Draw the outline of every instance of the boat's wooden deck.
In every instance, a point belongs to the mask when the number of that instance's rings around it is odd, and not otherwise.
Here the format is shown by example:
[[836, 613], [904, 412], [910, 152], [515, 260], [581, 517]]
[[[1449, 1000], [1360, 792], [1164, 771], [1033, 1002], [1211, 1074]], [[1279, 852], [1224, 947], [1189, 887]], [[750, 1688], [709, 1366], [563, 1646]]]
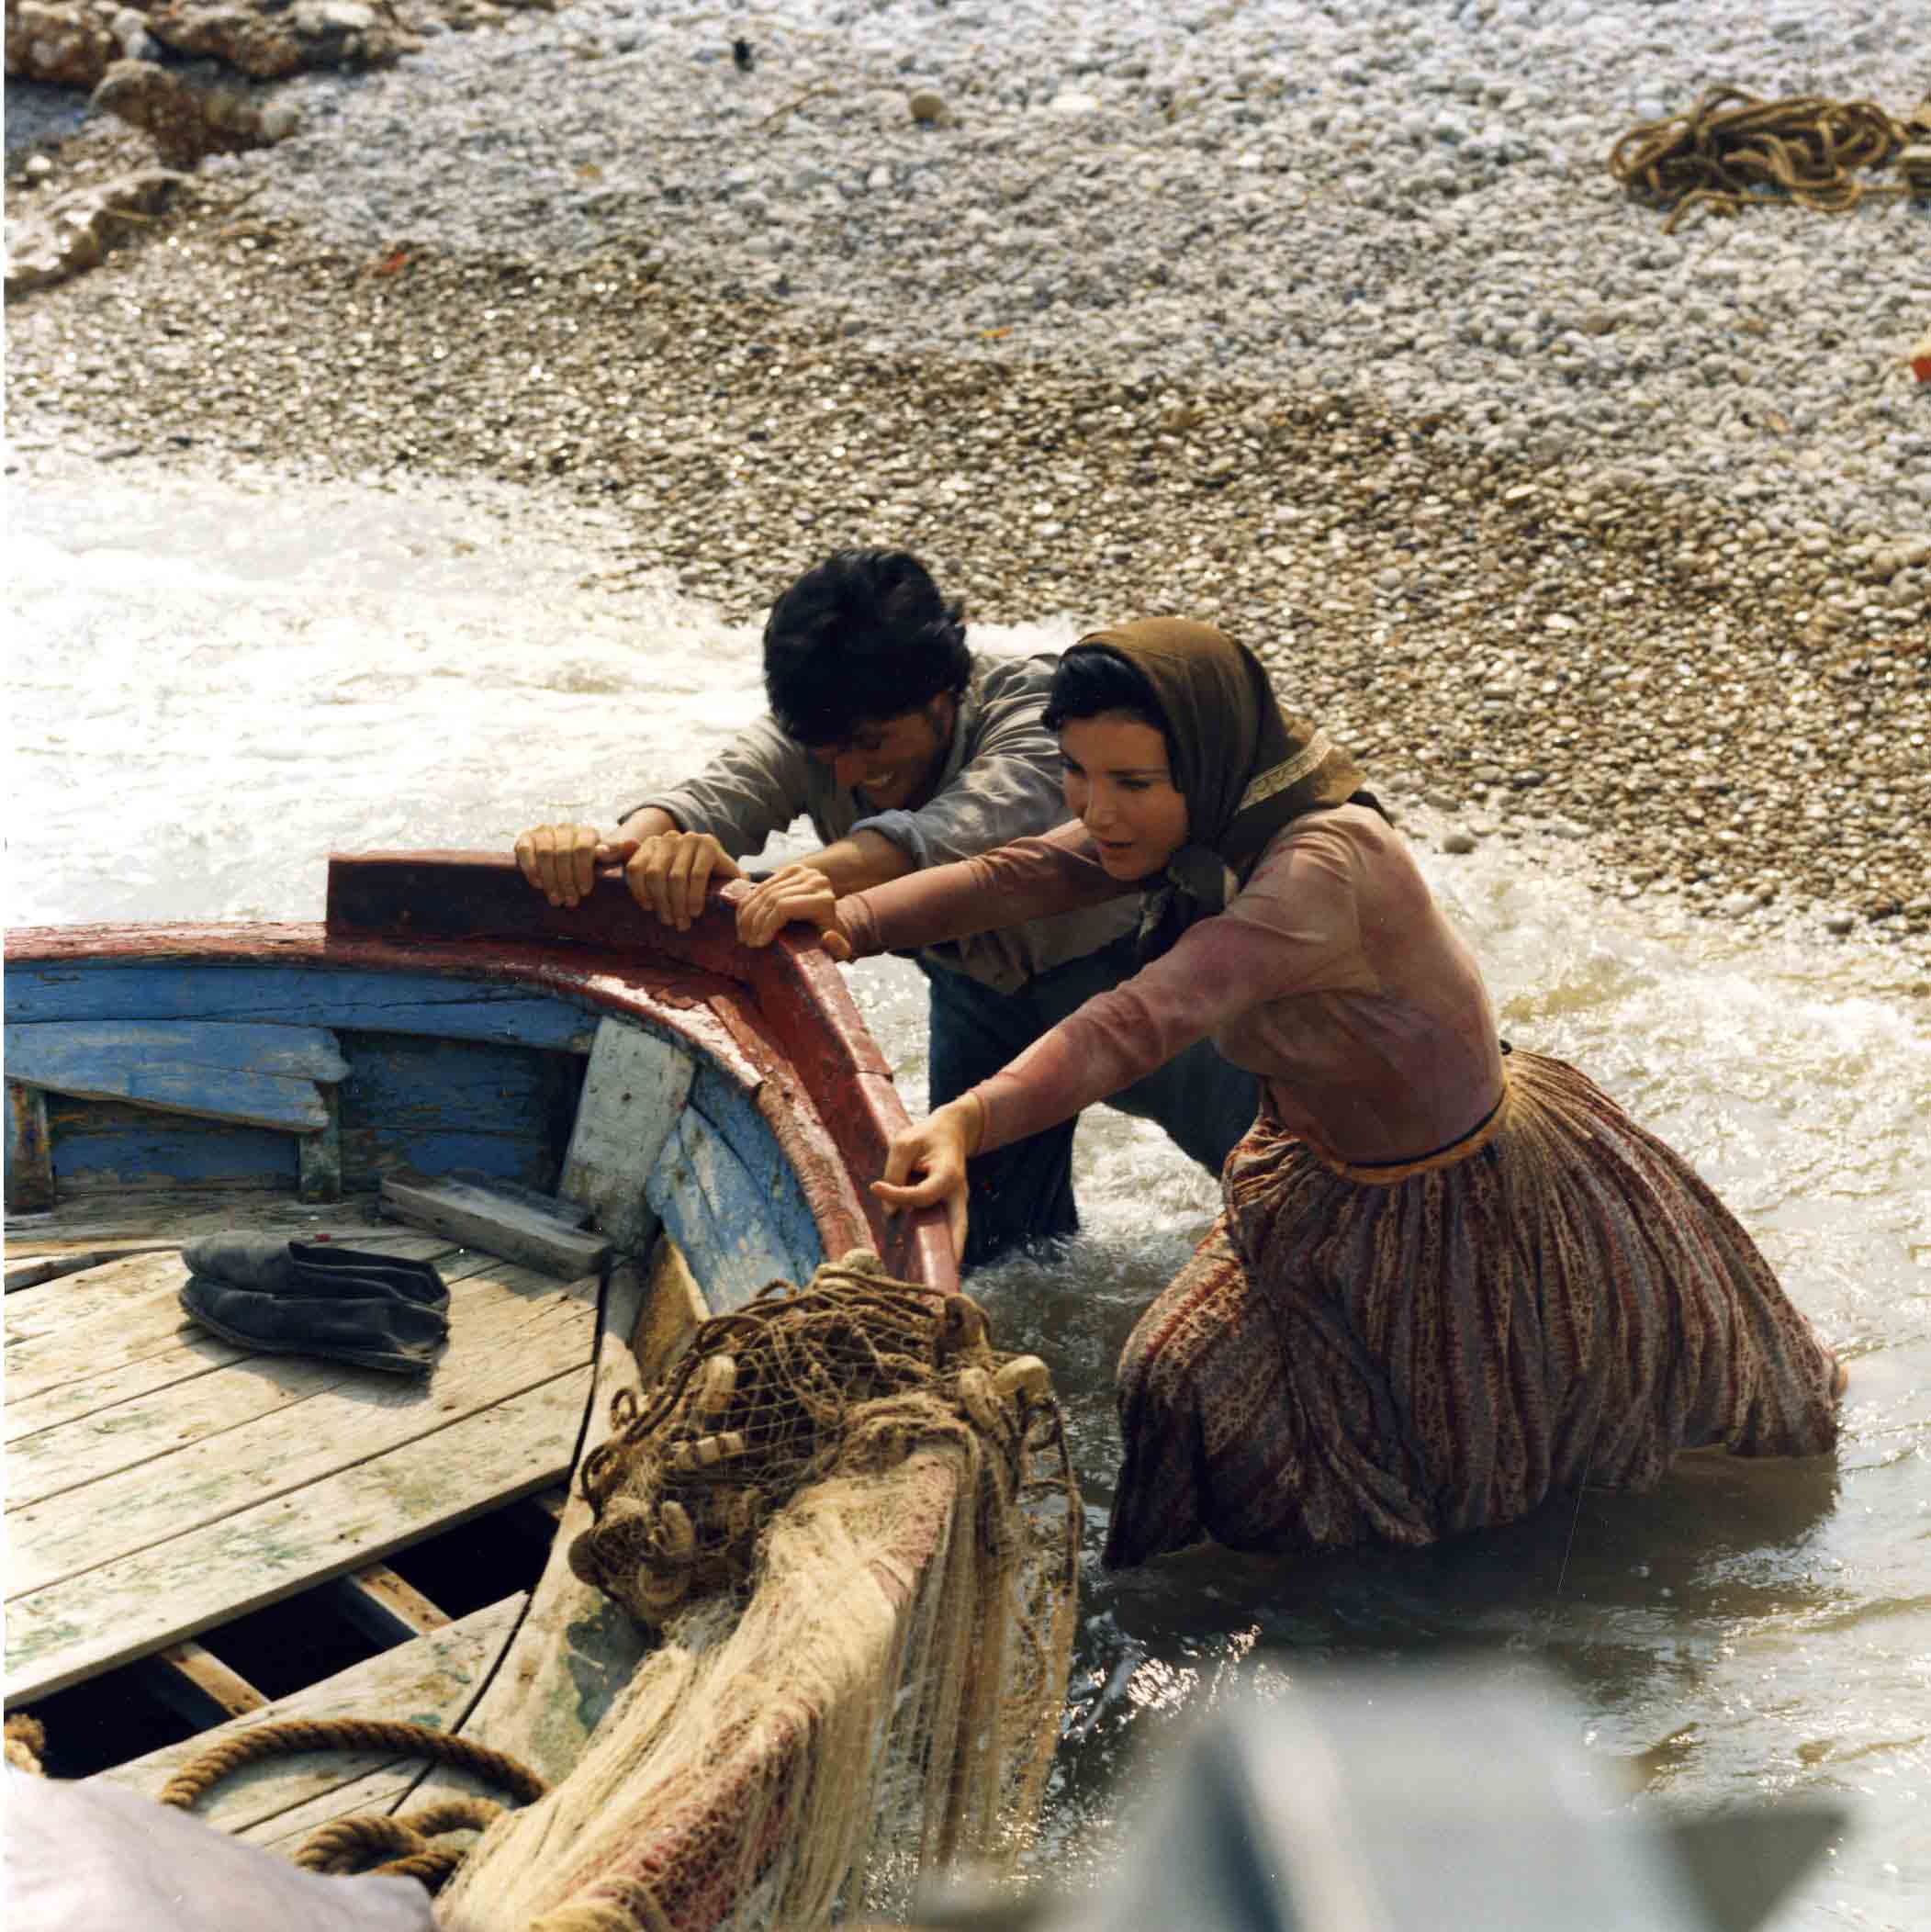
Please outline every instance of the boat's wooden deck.
[[362, 1238], [376, 1249], [435, 1261], [451, 1287], [451, 1338], [432, 1376], [418, 1381], [296, 1356], [258, 1354], [218, 1341], [186, 1318], [175, 1299], [186, 1271], [174, 1249], [127, 1255], [16, 1291], [6, 1297], [7, 1701], [26, 1702], [339, 1575], [558, 1480], [568, 1473], [588, 1399], [596, 1318], [595, 1279], [570, 1283], [456, 1250], [439, 1239], [390, 1231]]
[[[157, 1799], [169, 1779], [218, 1744], [260, 1723], [296, 1719], [399, 1719], [447, 1732], [474, 1732], [469, 1715], [518, 1631], [529, 1600], [521, 1592], [410, 1640], [272, 1705], [101, 1774], [109, 1780]], [[424, 1760], [365, 1749], [288, 1754], [244, 1769], [216, 1786], [196, 1807], [197, 1815], [223, 1830], [294, 1852], [313, 1829], [352, 1813], [390, 1812], [404, 1804], [425, 1774]]]
[[[286, 1198], [145, 1195], [77, 1204], [10, 1236], [7, 1253], [8, 1705], [19, 1706], [138, 1657], [154, 1656], [236, 1713], [230, 1721], [105, 1774], [149, 1794], [227, 1733], [286, 1716], [401, 1717], [472, 1735], [560, 1778], [643, 1653], [642, 1634], [567, 1569], [567, 1542], [588, 1521], [587, 1506], [561, 1491], [589, 1401], [589, 1443], [601, 1438], [612, 1394], [639, 1381], [634, 1337], [649, 1356], [672, 1344], [702, 1312], [702, 1299], [667, 1242], [650, 1273], [626, 1265], [614, 1275], [599, 1337], [594, 1281], [566, 1284], [372, 1220], [367, 1206], [298, 1210]], [[434, 1259], [451, 1288], [451, 1343], [424, 1385], [289, 1356], [248, 1354], [198, 1331], [178, 1309], [179, 1241], [212, 1228], [253, 1224], [288, 1233], [325, 1228], [338, 1240]], [[277, 1702], [264, 1702], [193, 1638], [250, 1608], [332, 1579], [395, 1619], [387, 1649]], [[560, 1519], [539, 1584], [451, 1622], [380, 1563], [382, 1556], [538, 1490]], [[346, 1813], [396, 1808], [425, 1778], [422, 1761], [333, 1752], [290, 1757], [248, 1769], [218, 1789], [201, 1809], [223, 1827], [278, 1845]]]
[[[105, 1259], [51, 1225], [8, 1242], [6, 1313], [7, 1702], [20, 1704], [345, 1572], [566, 1477], [584, 1416], [595, 1337], [595, 1280], [567, 1283], [460, 1251], [435, 1238], [367, 1226], [368, 1213], [303, 1214], [299, 1228], [323, 1226], [365, 1246], [434, 1260], [451, 1287], [451, 1339], [432, 1375], [420, 1382], [295, 1356], [247, 1353], [205, 1333], [177, 1306], [185, 1270], [174, 1244], [199, 1228], [267, 1223], [292, 1233], [285, 1203], [129, 1197], [87, 1204], [83, 1242], [135, 1223], [165, 1246]], [[40, 1265], [72, 1270], [36, 1282]]]

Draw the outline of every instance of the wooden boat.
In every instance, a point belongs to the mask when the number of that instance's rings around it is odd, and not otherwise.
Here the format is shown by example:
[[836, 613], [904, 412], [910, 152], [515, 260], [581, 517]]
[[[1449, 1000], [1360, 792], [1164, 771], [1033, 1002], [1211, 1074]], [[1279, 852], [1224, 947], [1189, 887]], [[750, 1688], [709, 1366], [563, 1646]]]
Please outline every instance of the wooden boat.
[[[9, 934], [6, 982], [7, 1132], [7, 1706], [44, 1721], [50, 1772], [86, 1770], [150, 1794], [217, 1736], [286, 1715], [407, 1716], [497, 1747], [562, 1780], [650, 1640], [569, 1571], [566, 1545], [589, 1515], [567, 1479], [619, 1389], [636, 1387], [702, 1316], [739, 1307], [775, 1276], [803, 1283], [822, 1260], [870, 1246], [894, 1275], [942, 1293], [957, 1286], [949, 1243], [937, 1219], [887, 1221], [864, 1186], [904, 1116], [889, 1072], [834, 967], [813, 944], [740, 949], [720, 904], [680, 935], [641, 915], [614, 879], [575, 911], [553, 910], [497, 857], [427, 853], [331, 861], [326, 924], [48, 928]], [[244, 1226], [432, 1259], [452, 1286], [450, 1346], [427, 1382], [230, 1346], [192, 1324], [177, 1307], [185, 1239]], [[243, 1772], [202, 1807], [223, 1828], [285, 1850], [327, 1819], [413, 1803], [451, 1778], [381, 1751], [291, 1757]], [[376, 1219], [381, 1178], [455, 1174], [585, 1203], [619, 1261], [604, 1290], [544, 1220], [513, 1253]], [[711, 1926], [738, 1904], [696, 1868], [680, 1882], [686, 1839], [718, 1832], [733, 1797], [702, 1789], [622, 1854], [677, 1926]], [[890, 1557], [908, 1594], [945, 1541], [953, 1496], [927, 1494]], [[781, 1725], [759, 1748], [776, 1761], [794, 1747]]]

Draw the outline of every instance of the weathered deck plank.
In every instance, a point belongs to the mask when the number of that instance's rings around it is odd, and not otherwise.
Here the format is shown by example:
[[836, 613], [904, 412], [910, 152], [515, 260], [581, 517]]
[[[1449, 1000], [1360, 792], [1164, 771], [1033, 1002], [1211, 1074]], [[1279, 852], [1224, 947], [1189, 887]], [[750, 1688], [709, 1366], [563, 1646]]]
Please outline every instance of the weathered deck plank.
[[6, 1293], [10, 1295], [136, 1253], [151, 1252], [178, 1245], [161, 1240], [109, 1241], [90, 1246], [63, 1243], [39, 1244], [31, 1241], [9, 1240], [5, 1272]]
[[[145, 1467], [155, 1480], [193, 1483], [199, 1478], [193, 1458], [180, 1462], [186, 1444], [213, 1458], [255, 1457], [254, 1430], [279, 1414], [290, 1429], [313, 1432], [318, 1412], [303, 1406], [332, 1391], [346, 1390], [354, 1402], [421, 1399], [424, 1385], [374, 1380], [369, 1372], [342, 1364], [246, 1351], [187, 1325], [181, 1343], [101, 1376], [62, 1385], [7, 1408], [6, 1506], [9, 1517], [87, 1484], [101, 1484]], [[484, 1283], [474, 1298], [460, 1297], [460, 1326], [438, 1366], [438, 1376], [459, 1372], [500, 1320], [502, 1297]], [[445, 1284], [460, 1291], [500, 1264], [472, 1255], [441, 1269]], [[87, 1498], [90, 1511], [121, 1506], [121, 1492], [107, 1491]], [[429, 1387], [442, 1398], [452, 1391], [433, 1377]], [[260, 1472], [268, 1466], [257, 1458], [250, 1466]]]
[[[148, 1273], [128, 1266], [117, 1276], [123, 1299], [100, 1302], [88, 1286], [104, 1269], [67, 1282], [37, 1301], [23, 1293], [7, 1305], [7, 1363], [10, 1382], [5, 1435], [8, 1442], [170, 1386], [171, 1379], [188, 1379], [241, 1354], [264, 1363], [272, 1358], [218, 1341], [179, 1307], [178, 1291], [188, 1276], [174, 1248], [125, 1258], [148, 1264]], [[448, 1285], [495, 1264], [488, 1256], [466, 1254], [421, 1236], [399, 1239], [391, 1233], [381, 1252], [391, 1256], [432, 1261]]]
[[[119, 1257], [80, 1275], [16, 1293], [4, 1305], [10, 1398], [27, 1391], [24, 1377], [39, 1356], [54, 1357], [62, 1347], [75, 1354], [75, 1337], [104, 1318], [114, 1318], [110, 1331], [134, 1343], [136, 1352], [121, 1359], [136, 1359], [144, 1343], [172, 1331], [168, 1323], [146, 1310], [165, 1309], [187, 1274], [176, 1250], [163, 1249]], [[51, 1376], [47, 1385], [73, 1377], [69, 1375]], [[183, 1320], [176, 1307], [175, 1323]]]
[[[253, 1713], [101, 1774], [104, 1780], [154, 1798], [176, 1772], [217, 1744], [262, 1724], [295, 1718], [400, 1717], [441, 1730], [453, 1729], [471, 1704], [522, 1612], [526, 1600], [521, 1592]], [[229, 1832], [305, 1832], [300, 1808], [319, 1805], [313, 1825], [345, 1811], [366, 1809], [359, 1787], [366, 1780], [383, 1777], [396, 1792], [407, 1788], [421, 1763], [396, 1759], [387, 1752], [295, 1754], [246, 1768], [220, 1784], [197, 1805], [196, 1814]], [[343, 1792], [352, 1801], [326, 1808]]]
[[321, 1827], [351, 1815], [406, 1814], [415, 1808], [410, 1797], [421, 1774], [421, 1760], [397, 1760], [368, 1775], [325, 1792], [236, 1834], [292, 1859], [306, 1841]]
[[[9, 1443], [140, 1399], [245, 1358], [257, 1376], [275, 1365], [293, 1366], [292, 1358], [269, 1356], [220, 1341], [197, 1325], [174, 1303], [171, 1327], [165, 1297], [149, 1304], [138, 1298], [116, 1321], [111, 1315], [96, 1319], [113, 1321], [106, 1340], [90, 1327], [82, 1341], [62, 1333], [40, 1335], [7, 1354], [10, 1385], [3, 1434]], [[493, 1264], [488, 1256], [451, 1257], [445, 1253], [421, 1257], [435, 1261], [445, 1282], [454, 1283]], [[66, 1380], [51, 1373], [63, 1345], [73, 1346], [83, 1365], [82, 1372]], [[136, 1324], [149, 1320], [151, 1347], [136, 1349]], [[130, 1417], [102, 1418], [103, 1429], [124, 1430], [133, 1426]], [[32, 1366], [39, 1375], [38, 1386], [29, 1388], [18, 1367]], [[131, 1359], [103, 1365], [102, 1354], [131, 1354]]]
[[7, 1616], [8, 1703], [24, 1703], [342, 1574], [556, 1481], [570, 1466], [592, 1375], [585, 1365], [316, 1483], [13, 1601]]
[[[10, 1557], [6, 1590], [9, 1602], [116, 1560], [162, 1545], [280, 1496], [294, 1494], [410, 1443], [432, 1437], [590, 1360], [597, 1286], [593, 1281], [564, 1286], [532, 1271], [499, 1267], [464, 1282], [452, 1309], [451, 1341], [431, 1376], [419, 1380], [345, 1368], [322, 1377], [300, 1400], [184, 1444], [83, 1487], [62, 1482], [57, 1462], [40, 1472], [61, 1492], [7, 1514]], [[219, 1378], [274, 1386], [238, 1363]], [[55, 1432], [88, 1446], [86, 1425]]]
[[[567, 1776], [599, 1722], [650, 1647], [650, 1639], [618, 1605], [574, 1575], [567, 1559], [570, 1544], [592, 1521], [592, 1511], [573, 1480], [543, 1574], [503, 1664], [462, 1726], [463, 1735], [514, 1757], [554, 1783]], [[648, 1275], [641, 1264], [613, 1272], [599, 1347], [596, 1387], [584, 1453], [609, 1434], [611, 1400], [621, 1388], [637, 1394], [641, 1379], [629, 1340], [647, 1299], [658, 1294], [668, 1265], [662, 1259]], [[464, 1774], [438, 1768], [426, 1774], [411, 1803], [471, 1792], [500, 1796]], [[668, 1241], [662, 1241], [659, 1256], [675, 1256]]]
[[122, 1241], [150, 1248], [178, 1244], [198, 1234], [228, 1229], [251, 1229], [304, 1238], [324, 1230], [339, 1241], [393, 1230], [381, 1228], [372, 1192], [331, 1204], [302, 1203], [292, 1191], [267, 1188], [245, 1189], [176, 1185], [128, 1191], [123, 1194], [88, 1194], [59, 1201], [47, 1212], [8, 1216], [6, 1228], [8, 1259], [60, 1252], [95, 1244]]
[[[92, 1375], [43, 1388], [30, 1398], [9, 1396], [5, 1413], [4, 1437], [10, 1449], [24, 1439], [123, 1404], [133, 1404], [156, 1392], [173, 1390], [237, 1362], [266, 1360], [187, 1325], [184, 1316], [179, 1339], [135, 1360]], [[19, 1501], [9, 1483], [8, 1501]]]

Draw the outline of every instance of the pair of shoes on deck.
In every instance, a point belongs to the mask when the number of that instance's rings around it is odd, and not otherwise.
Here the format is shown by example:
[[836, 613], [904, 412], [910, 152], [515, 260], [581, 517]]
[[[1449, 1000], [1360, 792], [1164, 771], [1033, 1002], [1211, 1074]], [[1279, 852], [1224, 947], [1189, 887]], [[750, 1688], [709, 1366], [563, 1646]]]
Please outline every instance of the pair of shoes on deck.
[[309, 1354], [401, 1375], [424, 1375], [432, 1368], [434, 1352], [448, 1336], [448, 1292], [433, 1265], [330, 1244], [244, 1233], [223, 1233], [202, 1238], [181, 1250], [191, 1275], [178, 1295], [185, 1312], [221, 1339], [253, 1350]]

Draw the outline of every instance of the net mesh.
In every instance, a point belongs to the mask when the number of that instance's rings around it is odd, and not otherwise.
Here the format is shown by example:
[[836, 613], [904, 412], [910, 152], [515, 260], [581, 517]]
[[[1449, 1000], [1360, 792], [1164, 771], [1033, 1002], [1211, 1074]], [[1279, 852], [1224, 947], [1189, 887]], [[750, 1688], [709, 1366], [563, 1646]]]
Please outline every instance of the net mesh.
[[982, 1870], [1007, 1866], [1030, 1834], [1062, 1711], [1075, 1603], [1080, 1501], [1045, 1365], [996, 1352], [976, 1303], [886, 1279], [875, 1256], [862, 1251], [820, 1268], [806, 1286], [777, 1282], [740, 1310], [705, 1321], [653, 1390], [614, 1402], [611, 1436], [585, 1460], [582, 1482], [594, 1519], [569, 1551], [574, 1569], [661, 1635], [565, 1782], [493, 1826], [439, 1903], [439, 1918], [476, 1932], [631, 1932], [631, 1928], [823, 1925], [837, 1913], [902, 1914], [919, 1873], [966, 1858]]

